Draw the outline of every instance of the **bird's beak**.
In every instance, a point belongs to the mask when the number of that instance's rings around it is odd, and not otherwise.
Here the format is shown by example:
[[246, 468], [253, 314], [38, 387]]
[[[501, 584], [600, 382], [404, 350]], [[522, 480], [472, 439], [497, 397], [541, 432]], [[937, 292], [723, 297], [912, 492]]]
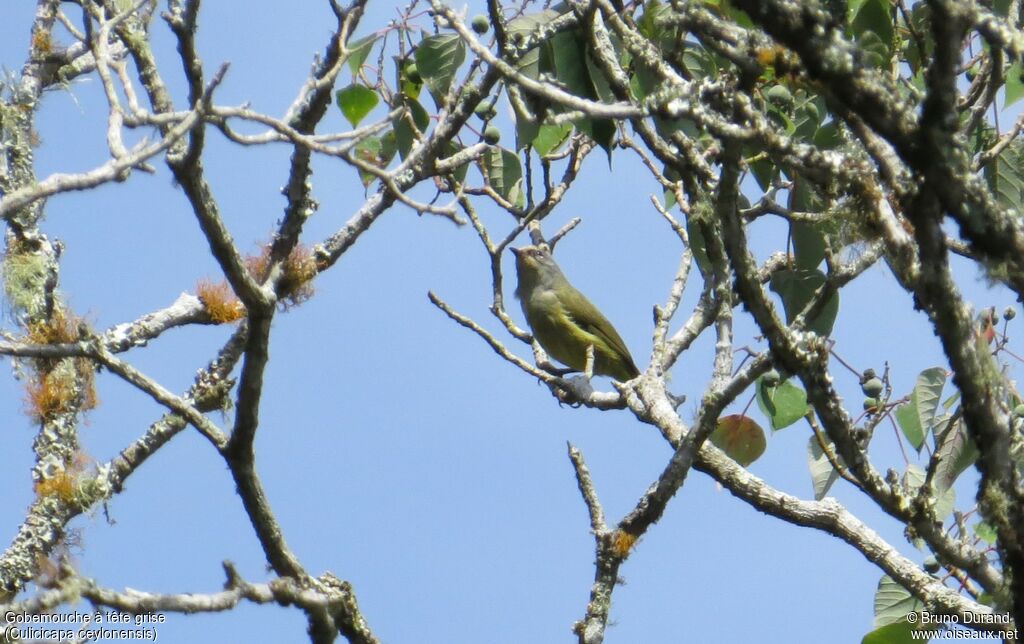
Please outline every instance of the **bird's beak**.
[[508, 248], [517, 258], [519, 257], [522, 250], [518, 248], [512, 247]]

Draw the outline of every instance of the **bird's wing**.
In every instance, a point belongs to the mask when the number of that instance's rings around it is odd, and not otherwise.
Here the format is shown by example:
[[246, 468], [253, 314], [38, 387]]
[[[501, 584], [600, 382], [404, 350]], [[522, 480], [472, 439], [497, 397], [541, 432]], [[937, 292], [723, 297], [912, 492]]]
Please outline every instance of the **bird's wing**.
[[625, 343], [611, 323], [581, 292], [570, 286], [570, 291], [563, 296], [567, 301], [564, 307], [566, 313], [582, 328], [587, 332], [601, 339], [627, 360], [635, 372], [640, 373], [633, 362], [632, 357]]

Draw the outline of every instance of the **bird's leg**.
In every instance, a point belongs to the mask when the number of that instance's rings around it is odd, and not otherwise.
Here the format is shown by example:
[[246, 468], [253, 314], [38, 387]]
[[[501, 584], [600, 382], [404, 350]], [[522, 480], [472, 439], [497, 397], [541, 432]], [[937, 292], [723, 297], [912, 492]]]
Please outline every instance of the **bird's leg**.
[[557, 376], [561, 378], [575, 373], [575, 370], [569, 367], [555, 367], [553, 363], [548, 361], [538, 363], [538, 368], [539, 367], [553, 376]]
[[561, 368], [555, 365], [550, 359], [547, 354], [536, 340], [533, 340], [532, 347], [536, 364], [541, 369], [556, 376], [563, 377], [570, 373], [572, 373], [577, 370], [570, 368]]
[[591, 343], [587, 348], [586, 353], [586, 358], [584, 371], [582, 376], [578, 376], [568, 379], [572, 392], [578, 402], [590, 397], [593, 393], [592, 383], [594, 364], [594, 357], [595, 351], [594, 347]]
[[546, 358], [537, 361], [537, 366], [544, 371], [556, 376], [563, 377], [569, 374], [576, 372], [576, 370], [571, 368], [562, 368], [557, 366], [549, 360]]
[[586, 357], [584, 373], [585, 377], [589, 380], [593, 378], [593, 374], [595, 355], [594, 344], [588, 344], [586, 352]]

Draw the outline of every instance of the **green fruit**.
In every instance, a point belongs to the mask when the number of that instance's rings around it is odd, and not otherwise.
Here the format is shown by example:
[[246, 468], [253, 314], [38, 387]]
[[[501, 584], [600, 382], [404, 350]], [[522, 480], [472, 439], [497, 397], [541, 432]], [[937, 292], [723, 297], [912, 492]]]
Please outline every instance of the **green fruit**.
[[820, 113], [816, 104], [812, 102], [807, 102], [803, 108], [804, 112], [808, 118], [816, 122], [819, 120]]
[[925, 571], [932, 574], [936, 573], [940, 570], [941, 566], [937, 559], [933, 556], [930, 556], [925, 559], [923, 563], [923, 567]]
[[876, 398], [869, 397], [864, 400], [863, 405], [863, 409], [866, 411], [872, 412], [878, 408], [879, 402]]
[[489, 19], [484, 14], [474, 16], [471, 22], [471, 26], [475, 33], [482, 35], [486, 33], [490, 27]]
[[405, 66], [404, 71], [406, 78], [413, 83], [422, 83], [422, 77], [418, 71], [418, 68], [415, 62], [410, 62]]
[[501, 137], [501, 133], [498, 127], [490, 124], [483, 132], [483, 140], [490, 145], [494, 145], [498, 143]]
[[478, 104], [474, 111], [475, 115], [482, 120], [487, 121], [493, 119], [496, 115], [496, 110], [494, 106], [494, 102], [490, 100], [484, 100]]
[[1015, 318], [1016, 314], [1015, 307], [1009, 306], [1004, 310], [1003, 315], [1004, 320], [1009, 321]]
[[873, 377], [862, 383], [862, 391], [866, 397], [877, 398], [882, 393], [884, 386], [882, 381], [878, 377]]
[[1013, 414], [1018, 417], [1024, 417], [1024, 403], [1023, 403], [1016, 406], [1013, 411]]
[[788, 88], [783, 85], [775, 85], [767, 90], [765, 93], [765, 97], [771, 102], [777, 104], [787, 106], [792, 105], [794, 99]]
[[777, 370], [773, 368], [767, 372], [762, 376], [762, 381], [766, 387], [777, 387], [781, 380], [781, 375]]

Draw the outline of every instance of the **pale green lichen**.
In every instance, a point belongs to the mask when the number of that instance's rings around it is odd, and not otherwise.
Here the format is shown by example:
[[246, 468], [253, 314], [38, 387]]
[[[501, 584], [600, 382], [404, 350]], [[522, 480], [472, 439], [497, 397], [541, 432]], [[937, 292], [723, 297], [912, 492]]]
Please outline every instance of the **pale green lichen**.
[[48, 261], [44, 254], [30, 253], [8, 253], [2, 260], [2, 273], [4, 292], [13, 311], [27, 314], [31, 319], [39, 316], [44, 312], [46, 283], [48, 276]]

